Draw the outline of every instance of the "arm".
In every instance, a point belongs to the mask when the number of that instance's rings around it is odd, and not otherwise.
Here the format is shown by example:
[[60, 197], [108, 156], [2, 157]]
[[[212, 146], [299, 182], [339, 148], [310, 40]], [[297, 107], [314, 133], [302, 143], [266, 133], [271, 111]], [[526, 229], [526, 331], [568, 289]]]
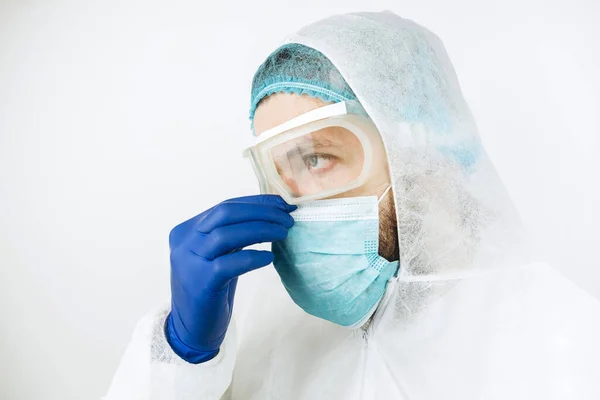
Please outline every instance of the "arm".
[[259, 195], [228, 200], [176, 226], [169, 235], [171, 270], [171, 309], [153, 313], [141, 320], [128, 347], [105, 400], [168, 399], [221, 399], [231, 382], [236, 346], [235, 334], [230, 327], [235, 293], [239, 276], [270, 264], [274, 258], [272, 252], [244, 249], [250, 245], [284, 239], [294, 222], [289, 213], [296, 208], [287, 204], [279, 196]]
[[104, 400], [172, 399], [177, 400], [197, 399], [218, 400], [223, 398], [231, 382], [235, 361], [236, 335], [234, 323], [231, 323], [218, 354], [210, 360], [200, 364], [190, 364], [175, 354], [167, 342], [164, 331], [164, 326], [169, 310], [164, 309], [150, 313], [142, 318], [138, 323]]

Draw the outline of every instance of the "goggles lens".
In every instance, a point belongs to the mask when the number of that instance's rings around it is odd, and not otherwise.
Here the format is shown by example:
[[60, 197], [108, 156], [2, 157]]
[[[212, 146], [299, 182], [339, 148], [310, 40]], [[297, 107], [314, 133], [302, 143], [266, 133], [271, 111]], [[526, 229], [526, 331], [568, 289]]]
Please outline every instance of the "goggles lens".
[[306, 134], [273, 146], [269, 151], [277, 174], [290, 195], [295, 198], [326, 192], [345, 187], [357, 179], [363, 171], [365, 158], [365, 152], [360, 140], [354, 133], [347, 129], [339, 126], [331, 126]]
[[356, 100], [352, 100], [321, 107], [300, 115], [282, 124], [262, 132], [257, 138], [257, 143], [245, 150], [244, 155], [250, 158], [255, 172], [261, 186], [261, 192], [279, 194], [288, 202], [295, 204], [326, 198], [347, 193], [371, 181], [375, 177], [387, 175], [387, 166], [385, 152], [381, 138], [374, 124]]

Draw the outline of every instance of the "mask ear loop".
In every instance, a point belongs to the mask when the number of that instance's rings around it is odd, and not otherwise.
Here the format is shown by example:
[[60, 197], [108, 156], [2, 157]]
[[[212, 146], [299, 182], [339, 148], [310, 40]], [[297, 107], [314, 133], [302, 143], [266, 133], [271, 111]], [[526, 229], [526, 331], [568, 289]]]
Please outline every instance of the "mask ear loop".
[[378, 200], [378, 204], [380, 204], [383, 200], [387, 194], [390, 190], [391, 188], [391, 184], [388, 184], [387, 188]]

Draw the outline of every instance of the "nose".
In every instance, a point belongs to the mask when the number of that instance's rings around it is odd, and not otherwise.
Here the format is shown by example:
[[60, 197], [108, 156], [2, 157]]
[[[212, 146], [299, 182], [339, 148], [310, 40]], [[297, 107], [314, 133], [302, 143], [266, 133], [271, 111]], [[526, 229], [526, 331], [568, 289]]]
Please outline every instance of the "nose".
[[298, 183], [297, 182], [294, 178], [290, 177], [282, 176], [282, 178], [284, 182], [291, 192], [294, 197], [298, 197], [301, 195]]

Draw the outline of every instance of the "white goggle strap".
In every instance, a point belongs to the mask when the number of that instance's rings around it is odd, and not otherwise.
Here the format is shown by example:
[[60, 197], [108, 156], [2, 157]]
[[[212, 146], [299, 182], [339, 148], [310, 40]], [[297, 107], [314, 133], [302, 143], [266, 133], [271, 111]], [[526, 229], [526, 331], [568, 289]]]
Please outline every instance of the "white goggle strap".
[[316, 109], [300, 115], [262, 133], [256, 139], [255, 146], [271, 138], [284, 132], [309, 123], [311, 122], [336, 116], [348, 114], [351, 106], [356, 107], [357, 100], [351, 100], [332, 104]]

